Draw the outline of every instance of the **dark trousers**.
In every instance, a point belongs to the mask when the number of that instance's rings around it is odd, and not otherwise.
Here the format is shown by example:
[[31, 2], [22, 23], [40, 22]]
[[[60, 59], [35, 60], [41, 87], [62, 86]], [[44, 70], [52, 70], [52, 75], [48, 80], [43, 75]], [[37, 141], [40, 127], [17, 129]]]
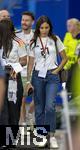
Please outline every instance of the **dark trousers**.
[[72, 65], [70, 69], [68, 71], [68, 78], [66, 84], [66, 88], [68, 92], [72, 92], [71, 87], [72, 83], [72, 79], [73, 75], [76, 65], [75, 63], [74, 65]]
[[6, 90], [4, 102], [3, 109], [0, 115], [0, 124], [3, 125], [18, 125], [20, 116], [20, 110], [22, 102], [23, 92], [23, 87], [22, 83], [21, 76], [19, 73], [17, 76], [17, 101], [15, 105], [14, 102], [12, 102], [8, 101], [8, 87], [9, 75], [6, 75]]
[[17, 101], [15, 105], [14, 102], [8, 101], [8, 106], [9, 120], [9, 124], [14, 125], [18, 125], [20, 116], [20, 112], [22, 101], [23, 93], [23, 89], [22, 82], [20, 74], [18, 74], [17, 79]]
[[[8, 89], [9, 75], [6, 75], [6, 90], [5, 95], [3, 108], [1, 113], [0, 114], [0, 137], [1, 137], [0, 141], [0, 145], [5, 145], [5, 131], [4, 124], [5, 126], [9, 125], [7, 126], [11, 127], [15, 140], [19, 129], [18, 123], [19, 125], [20, 111], [20, 110], [22, 102], [23, 92], [23, 88], [22, 83], [21, 76], [22, 75], [18, 74], [17, 79], [17, 100], [16, 104], [12, 103], [14, 102], [8, 101]], [[9, 145], [12, 145], [12, 141], [10, 141]]]

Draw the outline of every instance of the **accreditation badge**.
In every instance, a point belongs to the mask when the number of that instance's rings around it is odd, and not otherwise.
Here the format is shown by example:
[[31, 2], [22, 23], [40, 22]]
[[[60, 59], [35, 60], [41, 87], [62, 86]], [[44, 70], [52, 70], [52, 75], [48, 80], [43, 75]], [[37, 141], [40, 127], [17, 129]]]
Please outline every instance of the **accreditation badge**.
[[47, 73], [47, 67], [45, 65], [40, 71], [39, 69], [38, 77], [40, 77], [45, 78]]

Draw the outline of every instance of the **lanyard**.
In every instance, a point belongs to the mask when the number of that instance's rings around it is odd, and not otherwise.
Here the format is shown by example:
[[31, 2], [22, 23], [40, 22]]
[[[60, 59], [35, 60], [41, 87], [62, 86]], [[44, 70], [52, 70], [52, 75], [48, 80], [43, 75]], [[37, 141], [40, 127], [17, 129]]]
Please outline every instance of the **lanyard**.
[[41, 39], [41, 37], [39, 37], [42, 48], [41, 49], [41, 54], [45, 59], [46, 57], [46, 50], [49, 55], [49, 50], [47, 46], [47, 41], [49, 40], [46, 40], [45, 48]]

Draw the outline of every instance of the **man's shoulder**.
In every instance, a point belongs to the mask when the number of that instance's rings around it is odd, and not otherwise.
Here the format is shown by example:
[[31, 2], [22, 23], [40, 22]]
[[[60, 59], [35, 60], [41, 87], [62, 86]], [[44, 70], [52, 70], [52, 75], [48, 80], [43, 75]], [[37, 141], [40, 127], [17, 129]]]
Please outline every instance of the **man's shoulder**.
[[17, 30], [15, 31], [16, 35], [17, 36], [22, 36], [23, 33], [22, 30]]
[[20, 29], [18, 30], [16, 30], [15, 33], [21, 33], [23, 31]]

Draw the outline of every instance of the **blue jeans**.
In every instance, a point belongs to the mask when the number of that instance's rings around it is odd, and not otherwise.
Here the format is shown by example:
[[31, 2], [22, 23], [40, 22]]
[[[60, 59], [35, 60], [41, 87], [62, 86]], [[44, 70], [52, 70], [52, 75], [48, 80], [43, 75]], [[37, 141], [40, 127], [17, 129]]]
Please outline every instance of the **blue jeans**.
[[33, 70], [35, 71], [33, 71], [32, 80], [32, 84], [34, 88], [34, 97], [35, 111], [35, 115], [36, 125], [40, 125], [38, 126], [43, 125], [43, 126], [45, 125], [49, 125], [50, 127], [50, 132], [55, 132], [56, 126], [56, 120], [55, 105], [55, 98], [57, 94], [59, 82], [60, 82], [59, 75], [55, 74], [52, 74], [51, 70], [49, 71], [47, 71], [47, 73], [46, 78], [44, 78], [38, 77], [38, 71]]

